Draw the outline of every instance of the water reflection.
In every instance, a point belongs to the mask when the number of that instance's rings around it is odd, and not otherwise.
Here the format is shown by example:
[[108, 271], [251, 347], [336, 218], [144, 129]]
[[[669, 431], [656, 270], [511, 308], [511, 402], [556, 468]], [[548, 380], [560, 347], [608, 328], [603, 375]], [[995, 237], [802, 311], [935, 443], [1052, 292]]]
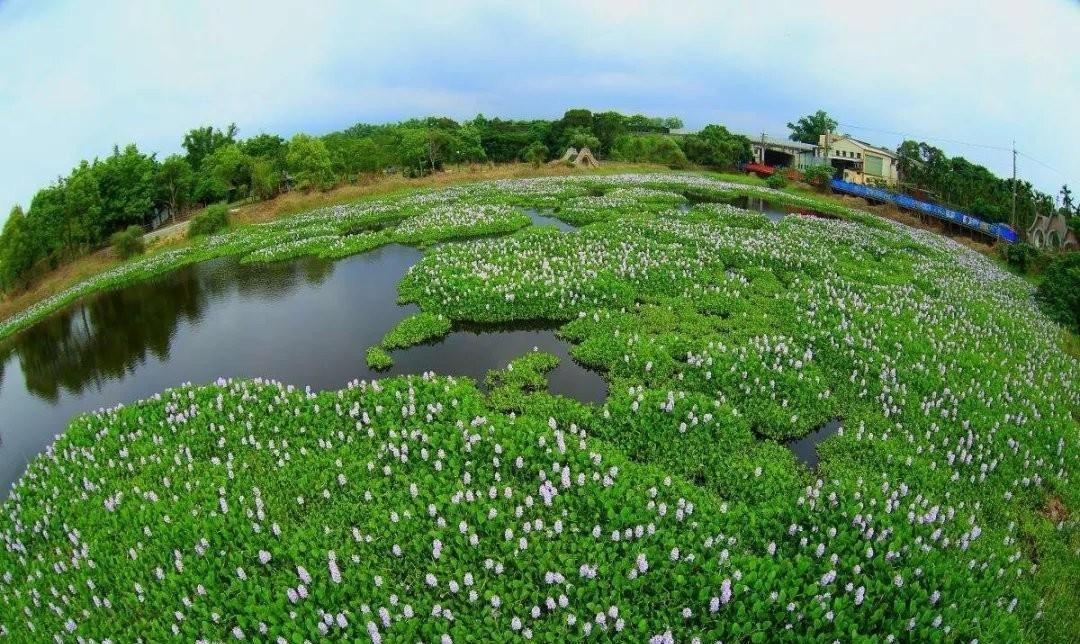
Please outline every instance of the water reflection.
[[750, 196], [742, 196], [726, 202], [736, 207], [747, 210], [759, 212], [763, 214], [773, 222], [777, 222], [789, 214], [796, 212], [796, 208], [792, 206], [787, 206], [758, 197]]
[[19, 359], [27, 391], [54, 403], [62, 391], [78, 395], [88, 388], [98, 390], [105, 380], [123, 378], [151, 356], [161, 361], [169, 360], [171, 341], [181, 321], [198, 324], [208, 303], [233, 288], [241, 296], [277, 299], [293, 291], [303, 284], [316, 285], [323, 283], [333, 269], [331, 263], [310, 261], [262, 266], [242, 265], [228, 260], [217, 260], [195, 267], [186, 267], [163, 279], [135, 284], [127, 288], [96, 294], [76, 308], [62, 311], [25, 331], [12, 342], [10, 349]]
[[571, 224], [565, 222], [552, 215], [554, 211], [541, 211], [536, 209], [526, 208], [525, 212], [535, 226], [553, 226], [557, 229], [564, 232], [574, 231], [578, 228]]
[[395, 363], [389, 374], [416, 373], [426, 370], [472, 377], [482, 385], [488, 370], [504, 368], [511, 360], [533, 350], [544, 351], [560, 358], [559, 365], [548, 374], [549, 392], [573, 397], [584, 402], [600, 403], [606, 399], [608, 391], [606, 382], [600, 375], [577, 364], [569, 354], [570, 344], [555, 335], [557, 324], [539, 323], [519, 323], [512, 326], [458, 325], [455, 330], [439, 342], [417, 346], [391, 353]]
[[397, 282], [421, 256], [415, 248], [392, 245], [336, 262], [308, 259], [276, 264], [243, 265], [234, 259], [221, 259], [181, 269], [158, 279], [90, 297], [54, 315], [0, 345], [0, 490], [6, 491], [30, 460], [78, 414], [141, 399], [185, 382], [210, 382], [219, 377], [265, 377], [318, 389], [339, 388], [350, 380], [427, 371], [482, 378], [489, 369], [503, 368], [510, 360], [536, 347], [561, 357], [561, 364], [551, 375], [553, 392], [598, 402], [607, 395], [602, 377], [572, 362], [568, 343], [556, 337], [552, 327], [458, 328], [441, 342], [392, 353], [396, 364], [388, 375], [367, 369], [363, 353], [400, 320], [418, 309], [397, 304]]

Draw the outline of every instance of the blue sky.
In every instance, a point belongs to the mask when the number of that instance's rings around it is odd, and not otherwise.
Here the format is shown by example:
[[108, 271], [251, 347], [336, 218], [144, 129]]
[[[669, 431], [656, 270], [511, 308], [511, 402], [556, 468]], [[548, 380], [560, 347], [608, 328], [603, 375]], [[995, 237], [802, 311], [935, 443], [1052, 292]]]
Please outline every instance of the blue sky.
[[[161, 156], [178, 151], [182, 133], [194, 125], [238, 123], [242, 134], [332, 131], [359, 121], [379, 122], [423, 115], [555, 117], [572, 106], [681, 116], [691, 129], [716, 121], [740, 132], [786, 135], [785, 122], [823, 107], [856, 136], [892, 148], [906, 135], [1007, 147], [1016, 139], [1022, 177], [1053, 193], [1066, 181], [1080, 192], [1080, 4], [1072, 0], [849, 2], [636, 2], [632, 0], [513, 2], [198, 2], [178, 3], [95, 1], [0, 0], [0, 218], [12, 203], [27, 205], [34, 192], [84, 158], [107, 155], [113, 144], [134, 141]], [[1009, 152], [932, 139], [950, 154], [961, 154], [1003, 175], [1012, 171]]]

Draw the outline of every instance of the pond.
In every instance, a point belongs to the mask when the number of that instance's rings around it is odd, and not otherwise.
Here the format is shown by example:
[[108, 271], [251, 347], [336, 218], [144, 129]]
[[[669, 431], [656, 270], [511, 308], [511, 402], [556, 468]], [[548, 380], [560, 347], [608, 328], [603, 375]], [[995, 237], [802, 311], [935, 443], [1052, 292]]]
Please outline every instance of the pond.
[[726, 201], [730, 205], [747, 210], [761, 212], [774, 223], [788, 215], [796, 212], [796, 208], [792, 206], [788, 206], [771, 201], [759, 197], [743, 196]]
[[552, 226], [561, 231], [566, 232], [574, 231], [578, 228], [553, 216], [553, 211], [541, 211], [530, 208], [524, 210], [535, 226], [543, 226], [547, 225]]
[[560, 356], [561, 364], [551, 374], [551, 391], [589, 402], [603, 401], [608, 390], [602, 376], [579, 365], [569, 357], [569, 343], [556, 337], [552, 326], [457, 329], [441, 342], [391, 352], [396, 364], [389, 372], [376, 372], [365, 366], [365, 348], [377, 343], [392, 326], [418, 308], [396, 304], [398, 280], [422, 255], [414, 248], [392, 245], [336, 262], [308, 259], [285, 263], [244, 265], [232, 257], [186, 267], [160, 278], [113, 291], [95, 294], [0, 344], [0, 489], [4, 495], [26, 466], [78, 414], [142, 399], [184, 382], [209, 382], [221, 377], [265, 377], [314, 389], [341, 388], [350, 380], [429, 371], [482, 379], [488, 369], [503, 368], [513, 358], [535, 348]]
[[820, 460], [817, 451], [817, 445], [822, 441], [837, 433], [842, 425], [842, 421], [837, 418], [826, 423], [812, 432], [800, 438], [788, 441], [784, 443], [795, 455], [797, 459], [811, 469], [815, 468]]

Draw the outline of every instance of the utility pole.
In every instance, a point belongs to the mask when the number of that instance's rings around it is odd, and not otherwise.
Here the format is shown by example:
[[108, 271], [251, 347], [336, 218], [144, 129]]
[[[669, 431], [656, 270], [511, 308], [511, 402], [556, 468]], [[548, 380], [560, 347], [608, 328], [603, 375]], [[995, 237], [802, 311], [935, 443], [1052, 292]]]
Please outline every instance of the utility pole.
[[1012, 169], [1012, 215], [1011, 222], [1014, 229], [1017, 230], [1016, 211], [1016, 168], [1017, 152], [1015, 146], [1015, 140], [1013, 140], [1012, 149], [1012, 160], [1013, 164]]
[[830, 128], [826, 128], [825, 136], [824, 155], [825, 165], [829, 168], [830, 174], [830, 180], [832, 177], [832, 169], [831, 162], [829, 158], [830, 129]]

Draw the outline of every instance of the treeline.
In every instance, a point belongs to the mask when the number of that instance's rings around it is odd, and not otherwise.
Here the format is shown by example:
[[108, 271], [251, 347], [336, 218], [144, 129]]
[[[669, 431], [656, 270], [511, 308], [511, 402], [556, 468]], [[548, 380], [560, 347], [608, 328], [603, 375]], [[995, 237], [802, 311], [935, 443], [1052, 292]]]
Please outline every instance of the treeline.
[[361, 124], [319, 137], [299, 133], [287, 141], [278, 135], [260, 134], [242, 140], [235, 124], [222, 130], [209, 126], [192, 129], [182, 137], [182, 152], [160, 160], [131, 144], [102, 159], [84, 161], [35, 195], [26, 211], [16, 205], [0, 233], [0, 290], [26, 285], [34, 276], [104, 244], [112, 234], [134, 226], [151, 227], [200, 206], [249, 198], [267, 199], [284, 190], [325, 190], [367, 174], [396, 172], [418, 177], [457, 163], [527, 161], [539, 163], [561, 154], [567, 147], [589, 147], [599, 158], [685, 167], [693, 164], [715, 167], [731, 167], [750, 158], [749, 141], [714, 124], [693, 135], [671, 135], [669, 131], [683, 127], [678, 117], [654, 117], [572, 109], [556, 120], [505, 120], [480, 116], [460, 123], [448, 118], [433, 117], [383, 125]]
[[[909, 192], [918, 191], [925, 193], [930, 200], [974, 215], [992, 222], [1011, 223], [1013, 192], [1013, 179], [1000, 178], [984, 167], [970, 162], [961, 156], [949, 157], [941, 150], [924, 142], [905, 140], [897, 149], [900, 159], [900, 169], [905, 189]], [[1036, 214], [1050, 215], [1055, 212], [1053, 196], [1036, 190], [1028, 181], [1016, 180], [1016, 224], [1019, 229], [1026, 229], [1033, 221]]]

